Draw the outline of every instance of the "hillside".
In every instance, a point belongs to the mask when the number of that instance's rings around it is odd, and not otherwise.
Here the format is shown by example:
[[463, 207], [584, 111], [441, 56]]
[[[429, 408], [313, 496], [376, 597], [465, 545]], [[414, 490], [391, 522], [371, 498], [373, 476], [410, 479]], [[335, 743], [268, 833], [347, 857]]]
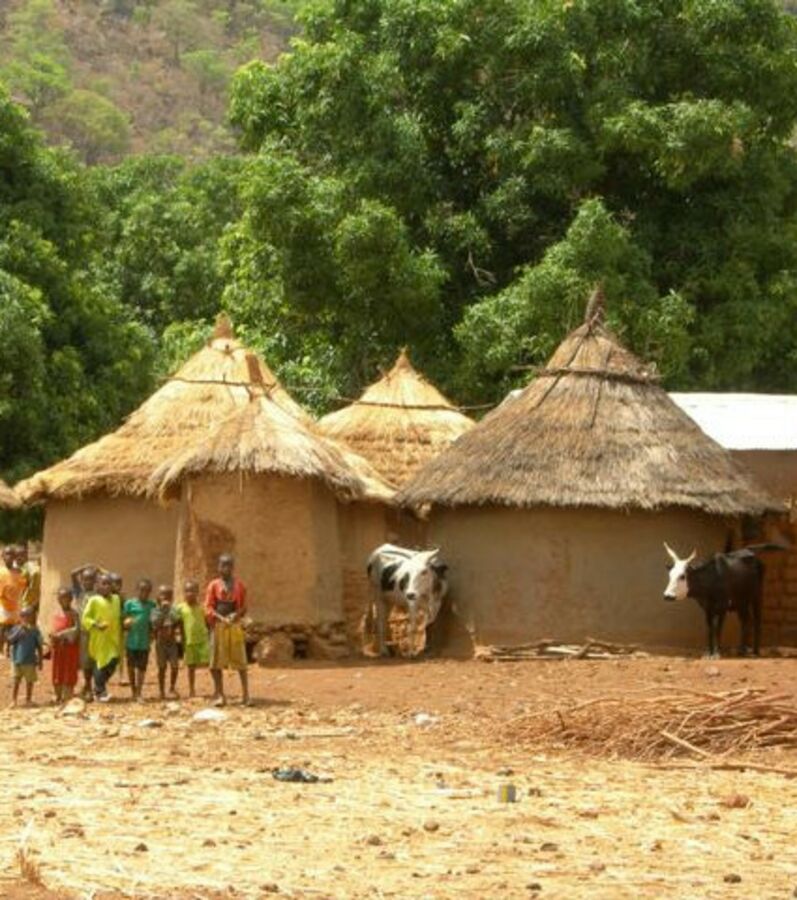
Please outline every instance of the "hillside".
[[280, 0], [8, 0], [0, 4], [0, 79], [6, 82], [14, 98], [22, 102], [53, 143], [71, 143], [87, 162], [112, 162], [129, 153], [172, 152], [199, 158], [230, 149], [234, 140], [226, 124], [227, 80], [238, 65], [254, 58], [273, 59], [286, 46], [293, 27], [293, 3]]

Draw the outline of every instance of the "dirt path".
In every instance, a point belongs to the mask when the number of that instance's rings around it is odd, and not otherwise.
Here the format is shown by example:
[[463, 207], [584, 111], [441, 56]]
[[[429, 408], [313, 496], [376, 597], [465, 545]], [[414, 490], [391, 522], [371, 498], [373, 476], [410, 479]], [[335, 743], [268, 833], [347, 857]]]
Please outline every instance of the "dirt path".
[[[260, 704], [252, 710], [230, 707], [223, 725], [196, 724], [191, 716], [206, 703], [94, 706], [85, 718], [64, 718], [48, 707], [0, 712], [0, 774], [6, 787], [0, 813], [1, 896], [48, 898], [19, 883], [19, 849], [23, 846], [28, 878], [75, 896], [131, 895], [166, 897], [270, 896], [356, 898], [456, 897], [725, 898], [736, 896], [790, 897], [797, 886], [797, 782], [769, 774], [664, 770], [623, 761], [591, 760], [511, 746], [503, 737], [502, 722], [534, 705], [631, 689], [700, 686], [719, 691], [746, 684], [795, 693], [797, 661], [783, 660], [703, 662], [658, 658], [604, 662], [494, 664], [447, 662], [401, 665], [259, 670], [252, 674]], [[334, 779], [328, 783], [301, 785], [276, 782], [271, 769], [294, 764]], [[500, 804], [495, 793], [502, 782], [512, 782], [521, 793], [518, 804]], [[746, 807], [728, 808], [733, 796], [750, 799]], [[797, 768], [797, 760], [779, 755], [776, 761]], [[160, 724], [151, 728], [139, 724], [149, 717]]]

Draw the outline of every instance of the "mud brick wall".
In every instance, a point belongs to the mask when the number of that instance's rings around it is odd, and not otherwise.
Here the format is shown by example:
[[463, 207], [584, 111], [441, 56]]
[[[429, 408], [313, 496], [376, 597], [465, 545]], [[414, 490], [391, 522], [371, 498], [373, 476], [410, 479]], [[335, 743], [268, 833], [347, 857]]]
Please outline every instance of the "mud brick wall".
[[797, 645], [797, 522], [792, 514], [791, 521], [768, 520], [765, 527], [765, 533], [768, 540], [782, 542], [784, 538], [792, 545], [787, 552], [769, 553], [762, 556], [766, 568], [764, 584], [763, 645], [787, 646]]

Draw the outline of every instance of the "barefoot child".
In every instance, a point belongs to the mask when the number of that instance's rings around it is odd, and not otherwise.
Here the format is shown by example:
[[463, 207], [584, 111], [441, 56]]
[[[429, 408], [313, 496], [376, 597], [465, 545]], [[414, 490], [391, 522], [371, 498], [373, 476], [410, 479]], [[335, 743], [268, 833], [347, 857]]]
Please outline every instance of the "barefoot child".
[[34, 611], [32, 607], [25, 607], [20, 614], [20, 624], [13, 628], [8, 637], [8, 642], [12, 650], [13, 676], [13, 705], [17, 706], [20, 683], [24, 680], [26, 684], [26, 706], [30, 706], [32, 702], [33, 687], [38, 678], [37, 670], [41, 670], [43, 664], [42, 649], [43, 644], [41, 632], [34, 622]]
[[243, 705], [250, 705], [244, 629], [241, 622], [246, 613], [246, 589], [242, 581], [234, 575], [234, 557], [224, 553], [218, 560], [218, 576], [209, 583], [206, 590], [205, 605], [206, 619], [211, 630], [211, 673], [214, 684], [214, 704], [221, 707], [226, 703], [223, 672], [226, 668], [237, 671], [240, 679]]
[[72, 583], [72, 592], [76, 611], [81, 622], [79, 634], [79, 667], [83, 674], [83, 686], [82, 695], [84, 699], [88, 700], [92, 699], [92, 689], [93, 667], [89, 654], [89, 634], [82, 625], [82, 615], [89, 598], [95, 593], [96, 581], [99, 573], [97, 567], [91, 564], [76, 567], [71, 573]]
[[189, 697], [195, 698], [195, 675], [197, 667], [207, 667], [209, 663], [209, 637], [203, 607], [198, 603], [199, 591], [199, 584], [195, 581], [190, 580], [185, 582], [183, 590], [184, 601], [177, 606], [177, 610], [181, 616], [184, 645], [184, 660], [188, 673]]
[[139, 581], [136, 597], [126, 600], [123, 609], [123, 623], [126, 634], [125, 642], [128, 672], [133, 700], [140, 700], [149, 658], [151, 635], [151, 617], [157, 606], [150, 598], [152, 587], [151, 581], [145, 578]]
[[79, 659], [80, 650], [79, 641], [80, 624], [78, 614], [72, 607], [72, 591], [67, 588], [60, 588], [57, 592], [57, 599], [59, 607], [53, 618], [50, 640], [52, 648], [52, 678], [56, 703], [64, 703], [71, 699], [78, 679]]
[[[3, 649], [12, 630], [19, 624], [21, 601], [26, 585], [25, 577], [19, 569], [15, 546], [8, 545], [3, 548], [2, 555], [2, 564], [0, 568], [0, 652]], [[10, 644], [6, 649], [10, 656]]]
[[173, 606], [173, 588], [163, 585], [159, 588], [157, 597], [158, 605], [152, 615], [152, 624], [155, 640], [160, 700], [166, 699], [165, 683], [167, 667], [170, 669], [170, 684], [169, 697], [177, 698], [176, 686], [179, 668], [179, 638], [181, 626], [181, 617]]
[[81, 625], [88, 635], [88, 654], [92, 664], [94, 678], [96, 699], [101, 702], [107, 702], [111, 699], [106, 685], [117, 667], [120, 651], [121, 616], [118, 600], [112, 593], [112, 586], [108, 573], [102, 573], [96, 579], [96, 591], [87, 601], [81, 616]]

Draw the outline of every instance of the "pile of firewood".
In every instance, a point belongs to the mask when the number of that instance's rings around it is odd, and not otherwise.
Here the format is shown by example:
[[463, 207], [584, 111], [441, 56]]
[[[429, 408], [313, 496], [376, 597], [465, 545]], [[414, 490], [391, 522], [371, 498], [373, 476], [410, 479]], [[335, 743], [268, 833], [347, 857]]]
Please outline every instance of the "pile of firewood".
[[567, 644], [549, 640], [543, 640], [532, 643], [513, 645], [493, 645], [477, 647], [474, 655], [476, 659], [489, 662], [500, 661], [581, 659], [612, 659], [620, 657], [643, 657], [648, 655], [631, 645], [622, 645], [592, 638], [588, 638], [583, 644]]
[[797, 748], [797, 706], [790, 694], [769, 694], [762, 688], [745, 688], [717, 693], [677, 690], [653, 696], [624, 696], [602, 697], [574, 705], [542, 708], [537, 712], [522, 715], [506, 723], [505, 734], [510, 741], [539, 746], [552, 745], [581, 750], [595, 754], [643, 760], [657, 760], [685, 754], [704, 757], [716, 754], [741, 753], [768, 748]]

